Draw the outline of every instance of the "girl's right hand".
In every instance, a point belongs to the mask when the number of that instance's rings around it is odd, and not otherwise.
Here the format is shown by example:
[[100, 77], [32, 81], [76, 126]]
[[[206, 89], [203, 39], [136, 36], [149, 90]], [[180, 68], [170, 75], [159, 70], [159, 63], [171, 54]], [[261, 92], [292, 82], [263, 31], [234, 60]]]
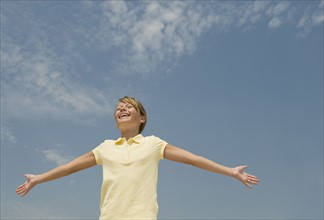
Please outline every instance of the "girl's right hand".
[[16, 192], [16, 194], [22, 197], [26, 195], [37, 183], [36, 182], [36, 175], [30, 174], [25, 174], [26, 179], [25, 183], [17, 187]]

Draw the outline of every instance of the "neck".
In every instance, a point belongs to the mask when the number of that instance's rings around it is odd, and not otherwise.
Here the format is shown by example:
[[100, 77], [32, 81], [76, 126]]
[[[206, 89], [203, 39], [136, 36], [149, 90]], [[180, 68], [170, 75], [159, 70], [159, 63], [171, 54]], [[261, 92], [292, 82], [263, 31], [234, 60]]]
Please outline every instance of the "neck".
[[121, 135], [122, 138], [126, 138], [127, 141], [128, 139], [134, 137], [139, 134], [139, 131], [137, 130], [122, 130], [120, 131]]

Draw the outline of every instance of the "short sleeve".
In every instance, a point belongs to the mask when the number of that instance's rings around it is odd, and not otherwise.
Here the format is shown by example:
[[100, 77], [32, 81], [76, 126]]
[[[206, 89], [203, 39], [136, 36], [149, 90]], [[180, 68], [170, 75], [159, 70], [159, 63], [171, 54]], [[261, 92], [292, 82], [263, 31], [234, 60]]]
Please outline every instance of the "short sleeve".
[[102, 143], [94, 149], [92, 151], [95, 157], [95, 158], [97, 165], [101, 165], [102, 163], [102, 158], [101, 154], [102, 156], [104, 142]]
[[153, 136], [154, 140], [155, 138], [156, 146], [158, 151], [159, 157], [160, 159], [164, 159], [164, 151], [168, 143], [165, 141], [159, 138], [160, 137]]

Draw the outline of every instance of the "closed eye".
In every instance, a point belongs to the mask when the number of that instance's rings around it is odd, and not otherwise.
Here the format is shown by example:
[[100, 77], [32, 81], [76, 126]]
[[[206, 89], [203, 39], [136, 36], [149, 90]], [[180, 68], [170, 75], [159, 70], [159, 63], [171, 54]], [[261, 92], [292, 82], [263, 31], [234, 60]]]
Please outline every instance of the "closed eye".
[[[125, 108], [130, 109], [131, 109], [135, 107], [132, 105], [128, 105], [126, 106], [125, 107]], [[122, 109], [122, 107], [119, 107], [115, 109], [115, 112], [123, 110]]]

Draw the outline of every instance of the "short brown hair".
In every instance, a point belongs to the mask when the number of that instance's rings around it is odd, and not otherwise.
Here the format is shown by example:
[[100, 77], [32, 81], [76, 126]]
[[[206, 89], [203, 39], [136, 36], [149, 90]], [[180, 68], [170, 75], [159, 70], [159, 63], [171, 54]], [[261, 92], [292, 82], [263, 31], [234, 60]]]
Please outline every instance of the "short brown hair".
[[140, 114], [140, 115], [145, 117], [145, 122], [140, 125], [139, 129], [139, 133], [141, 133], [144, 129], [146, 125], [147, 119], [147, 115], [145, 110], [144, 107], [141, 102], [134, 98], [129, 96], [125, 96], [121, 98], [120, 97], [119, 102], [126, 103], [133, 105], [135, 108]]

